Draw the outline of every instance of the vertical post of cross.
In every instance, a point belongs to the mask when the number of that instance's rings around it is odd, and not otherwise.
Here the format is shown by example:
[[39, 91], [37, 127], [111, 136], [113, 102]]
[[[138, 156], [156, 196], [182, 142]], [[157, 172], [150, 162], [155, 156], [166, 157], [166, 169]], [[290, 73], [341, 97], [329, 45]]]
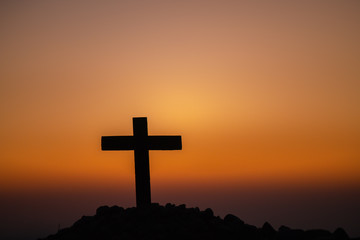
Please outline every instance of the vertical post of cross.
[[133, 133], [136, 143], [134, 151], [135, 165], [135, 173], [136, 195], [136, 202], [138, 207], [148, 207], [151, 203], [150, 175], [149, 164], [149, 158], [148, 137], [147, 118], [133, 118]]

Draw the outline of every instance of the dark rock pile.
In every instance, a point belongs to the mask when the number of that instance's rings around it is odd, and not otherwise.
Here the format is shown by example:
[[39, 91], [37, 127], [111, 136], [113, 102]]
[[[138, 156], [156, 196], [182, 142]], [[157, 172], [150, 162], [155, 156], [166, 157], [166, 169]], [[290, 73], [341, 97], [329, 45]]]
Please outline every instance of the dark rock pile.
[[111, 207], [103, 206], [98, 208], [95, 216], [84, 216], [69, 228], [59, 230], [57, 234], [48, 236], [45, 240], [77, 240], [81, 239], [94, 240], [113, 240], [117, 239], [121, 240], [134, 239], [155, 239], [159, 240], [164, 239], [221, 239], [288, 240], [344, 240], [349, 239], [345, 231], [339, 227], [334, 233], [324, 230], [294, 230], [284, 226], [280, 227], [277, 232], [269, 223], [265, 223], [261, 229], [254, 226], [246, 224], [236, 216], [229, 214], [223, 219], [214, 215], [212, 210], [209, 208], [201, 212], [198, 208], [188, 208], [184, 205], [176, 206], [172, 204], [166, 204], [166, 206], [161, 206], [157, 204], [152, 204], [150, 208], [144, 209], [130, 208], [126, 209], [116, 206]]

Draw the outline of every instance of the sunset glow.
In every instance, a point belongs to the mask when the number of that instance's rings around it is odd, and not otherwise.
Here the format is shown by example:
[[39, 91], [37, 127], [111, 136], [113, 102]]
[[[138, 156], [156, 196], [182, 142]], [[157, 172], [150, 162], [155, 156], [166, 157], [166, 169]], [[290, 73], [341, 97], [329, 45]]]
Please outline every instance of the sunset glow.
[[[182, 135], [183, 151], [150, 151], [150, 164], [153, 200], [165, 203], [174, 199], [170, 188], [176, 186], [179, 201], [189, 204], [207, 204], [205, 191], [245, 191], [256, 203], [262, 200], [257, 194], [273, 189], [277, 191], [311, 192], [315, 194], [317, 189], [336, 192], [348, 189], [358, 197], [360, 189], [360, 46], [360, 4], [356, 1], [319, 1], [313, 2], [277, 1], [273, 3], [266, 1], [151, 1], [139, 3], [132, 1], [97, 3], [92, 1], [17, 3], [3, 0], [0, 4], [0, 107], [1, 111], [0, 138], [0, 196], [4, 199], [16, 196], [44, 196], [52, 191], [67, 206], [89, 193], [100, 196], [105, 192], [113, 197], [83, 205], [86, 211], [101, 204], [134, 206], [134, 167], [133, 152], [101, 152], [100, 136], [115, 135], [132, 135], [132, 117], [148, 117], [149, 135]], [[230, 203], [233, 195], [229, 193], [216, 202], [216, 206], [199, 206], [219, 209], [220, 213], [239, 210], [220, 207]], [[337, 223], [353, 234], [360, 235], [346, 219]], [[63, 217], [62, 223], [69, 224], [70, 218]], [[69, 198], [68, 192], [73, 192], [77, 197]], [[52, 202], [44, 198], [48, 207]]]

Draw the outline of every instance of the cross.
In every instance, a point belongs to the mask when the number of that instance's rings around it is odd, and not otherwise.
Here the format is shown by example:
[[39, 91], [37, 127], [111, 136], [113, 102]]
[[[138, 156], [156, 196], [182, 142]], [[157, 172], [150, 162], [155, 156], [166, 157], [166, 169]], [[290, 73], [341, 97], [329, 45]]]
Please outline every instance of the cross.
[[181, 136], [149, 136], [147, 126], [147, 117], [137, 117], [133, 119], [133, 136], [102, 136], [101, 145], [102, 143], [102, 150], [134, 150], [135, 166], [136, 201], [137, 207], [140, 208], [148, 207], [151, 203], [150, 179], [149, 164], [149, 150], [182, 150]]

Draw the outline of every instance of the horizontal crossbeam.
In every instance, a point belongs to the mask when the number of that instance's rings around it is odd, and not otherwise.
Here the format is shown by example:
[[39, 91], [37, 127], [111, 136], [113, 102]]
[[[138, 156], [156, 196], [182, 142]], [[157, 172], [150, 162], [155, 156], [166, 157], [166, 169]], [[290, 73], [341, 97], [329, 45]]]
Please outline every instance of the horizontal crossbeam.
[[101, 142], [102, 150], [134, 150], [140, 148], [150, 150], [182, 150], [181, 136], [147, 136], [143, 137], [125, 136], [103, 136]]
[[102, 150], [134, 150], [135, 143], [134, 138], [133, 136], [102, 136], [101, 140], [101, 144]]
[[147, 137], [148, 141], [148, 149], [151, 150], [181, 150], [182, 148], [181, 136], [149, 136]]

